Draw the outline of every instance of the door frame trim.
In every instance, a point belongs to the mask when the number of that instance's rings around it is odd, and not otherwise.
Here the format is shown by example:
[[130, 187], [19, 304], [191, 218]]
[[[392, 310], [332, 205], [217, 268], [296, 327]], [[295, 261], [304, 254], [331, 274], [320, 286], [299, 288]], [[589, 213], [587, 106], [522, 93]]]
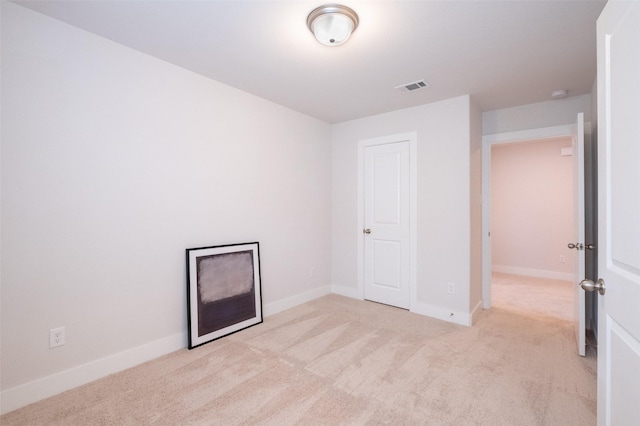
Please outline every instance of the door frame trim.
[[403, 142], [409, 142], [409, 189], [410, 199], [409, 203], [410, 239], [409, 244], [410, 250], [409, 257], [410, 261], [409, 272], [409, 310], [412, 311], [417, 299], [417, 182], [417, 131], [360, 140], [358, 141], [357, 188], [357, 287], [357, 296], [360, 300], [364, 300], [364, 240], [362, 232], [364, 228], [364, 165], [365, 157], [364, 152], [366, 147]]

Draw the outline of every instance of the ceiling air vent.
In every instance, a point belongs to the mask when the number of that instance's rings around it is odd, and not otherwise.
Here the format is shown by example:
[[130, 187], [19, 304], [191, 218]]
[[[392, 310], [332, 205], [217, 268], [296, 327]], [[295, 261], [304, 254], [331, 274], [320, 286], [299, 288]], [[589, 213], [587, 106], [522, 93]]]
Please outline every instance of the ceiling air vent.
[[395, 89], [401, 92], [406, 93], [411, 92], [429, 87], [430, 87], [429, 83], [428, 83], [423, 80], [418, 80], [420, 81], [417, 81], [405, 84], [395, 87]]

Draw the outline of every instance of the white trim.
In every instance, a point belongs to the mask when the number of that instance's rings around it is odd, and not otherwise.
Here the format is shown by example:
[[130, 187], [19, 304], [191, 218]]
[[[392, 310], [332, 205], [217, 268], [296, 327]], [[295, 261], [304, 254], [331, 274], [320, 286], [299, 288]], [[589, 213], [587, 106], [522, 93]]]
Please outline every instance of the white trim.
[[492, 272], [504, 273], [523, 276], [551, 279], [569, 281], [574, 282], [576, 278], [574, 273], [563, 272], [547, 270], [543, 270], [502, 265], [492, 265]]
[[[487, 143], [491, 144], [502, 143], [508, 143], [557, 137], [572, 136], [577, 132], [577, 128], [576, 124], [568, 124], [566, 125], [562, 125], [543, 128], [530, 129], [526, 130], [487, 135], [483, 135], [483, 144]], [[591, 122], [584, 122], [584, 134], [591, 134]]]
[[310, 290], [278, 301], [267, 304], [263, 307], [265, 317], [271, 316], [278, 313], [326, 295], [331, 293], [331, 286], [327, 285]]
[[[490, 208], [491, 202], [490, 183], [491, 176], [490, 172], [491, 166], [491, 147], [498, 144], [513, 143], [531, 140], [551, 138], [554, 137], [575, 136], [577, 129], [576, 123], [564, 125], [487, 135], [483, 136], [482, 145], [482, 265], [482, 283], [483, 305], [484, 309], [491, 309], [491, 242], [490, 238], [491, 222], [491, 212]], [[591, 132], [591, 127], [590, 123], [585, 123], [585, 132]]]
[[473, 326], [477, 321], [479, 317], [483, 310], [483, 302], [481, 299], [472, 310], [471, 315], [471, 322], [470, 326]]
[[[0, 414], [4, 414], [49, 397], [135, 366], [167, 354], [187, 347], [187, 332], [180, 333], [93, 361], [0, 392]], [[263, 312], [266, 317], [326, 295], [331, 292], [331, 286], [327, 285], [272, 303], [263, 306]]]
[[363, 300], [359, 293], [359, 289], [356, 287], [351, 287], [335, 284], [331, 284], [331, 293], [359, 300]]
[[492, 257], [490, 233], [491, 227], [491, 199], [490, 195], [491, 169], [491, 147], [492, 143], [487, 141], [483, 137], [482, 150], [482, 275], [482, 291], [483, 305], [484, 309], [491, 309], [491, 263]]
[[115, 373], [187, 347], [187, 331], [176, 334], [121, 352], [62, 371], [3, 391], [0, 395], [1, 404], [0, 414], [4, 414], [27, 405]]
[[410, 181], [410, 205], [409, 209], [410, 221], [410, 257], [409, 276], [410, 298], [409, 305], [411, 311], [413, 305], [417, 300], [417, 132], [410, 132], [363, 140], [358, 141], [357, 188], [357, 229], [355, 233], [357, 237], [357, 290], [354, 298], [364, 300], [364, 243], [361, 231], [364, 227], [364, 147], [409, 141]]
[[456, 311], [439, 306], [437, 306], [421, 302], [415, 301], [412, 305], [410, 312], [417, 314], [426, 316], [457, 324], [465, 326], [472, 326], [472, 318], [469, 312]]

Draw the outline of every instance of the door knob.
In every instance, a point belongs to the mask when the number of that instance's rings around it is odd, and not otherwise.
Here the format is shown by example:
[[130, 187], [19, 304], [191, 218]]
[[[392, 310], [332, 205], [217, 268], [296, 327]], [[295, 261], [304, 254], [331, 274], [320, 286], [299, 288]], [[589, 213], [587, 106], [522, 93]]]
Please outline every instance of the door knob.
[[582, 280], [579, 285], [586, 291], [592, 291], [596, 290], [600, 293], [598, 294], [604, 295], [605, 293], [605, 284], [604, 280], [601, 278], [596, 282], [594, 284], [594, 281], [589, 279]]
[[585, 248], [589, 250], [595, 250], [596, 246], [593, 244], [586, 244]]
[[570, 249], [575, 249], [579, 251], [584, 249], [584, 245], [581, 243], [570, 243], [566, 246]]
[[363, 229], [363, 233], [366, 234], [371, 234], [371, 229], [367, 228], [365, 229]]

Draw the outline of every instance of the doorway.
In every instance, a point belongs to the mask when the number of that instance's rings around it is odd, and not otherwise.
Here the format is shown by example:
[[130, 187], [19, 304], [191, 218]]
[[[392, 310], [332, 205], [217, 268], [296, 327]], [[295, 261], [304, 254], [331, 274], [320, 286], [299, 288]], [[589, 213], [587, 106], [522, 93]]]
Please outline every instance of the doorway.
[[[482, 213], [482, 270], [483, 304], [484, 309], [490, 309], [492, 305], [491, 288], [491, 273], [492, 269], [491, 264], [492, 260], [491, 227], [492, 214], [491, 209], [491, 178], [492, 148], [497, 145], [518, 143], [524, 141], [545, 140], [555, 138], [570, 137], [578, 134], [578, 125], [561, 125], [557, 126], [504, 133], [483, 136], [482, 157], [482, 192], [483, 196]], [[585, 126], [587, 133], [590, 126]]]
[[576, 279], [576, 251], [568, 248], [567, 243], [575, 240], [576, 220], [574, 206], [574, 195], [577, 190], [574, 180], [573, 138], [568, 136], [493, 145], [491, 151], [491, 191], [492, 295], [494, 306], [518, 311], [524, 313], [552, 316], [558, 319], [571, 320], [573, 316], [572, 284]]
[[577, 190], [574, 180], [573, 139], [568, 136], [494, 145], [491, 150], [491, 193], [492, 295], [495, 306], [524, 313], [548, 316], [569, 321], [573, 318], [572, 284], [575, 280], [576, 251], [568, 248], [567, 243], [575, 240], [576, 218], [574, 207], [574, 195]]
[[[574, 181], [577, 189], [574, 193], [574, 216], [576, 220], [575, 241], [568, 242], [577, 252], [575, 269], [579, 273], [572, 284], [589, 277], [586, 271], [592, 271], [594, 265], [585, 263], [590, 259], [594, 260], [598, 242], [585, 239], [592, 235], [597, 197], [592, 193], [593, 187], [590, 183], [595, 178], [592, 151], [596, 143], [591, 136], [591, 124], [584, 122], [584, 114], [578, 112], [575, 125], [565, 125], [483, 136], [483, 174], [482, 178], [483, 202], [482, 212], [483, 246], [483, 307], [488, 310], [492, 305], [491, 283], [492, 259], [491, 228], [491, 155], [493, 145], [513, 143], [520, 141], [539, 140], [569, 136], [574, 137], [574, 151], [573, 155], [575, 176]], [[574, 298], [574, 327], [578, 353], [585, 356], [586, 330], [588, 324], [597, 324], [597, 318], [589, 307], [593, 302], [578, 285], [572, 285]], [[585, 256], [587, 251], [590, 256]]]

